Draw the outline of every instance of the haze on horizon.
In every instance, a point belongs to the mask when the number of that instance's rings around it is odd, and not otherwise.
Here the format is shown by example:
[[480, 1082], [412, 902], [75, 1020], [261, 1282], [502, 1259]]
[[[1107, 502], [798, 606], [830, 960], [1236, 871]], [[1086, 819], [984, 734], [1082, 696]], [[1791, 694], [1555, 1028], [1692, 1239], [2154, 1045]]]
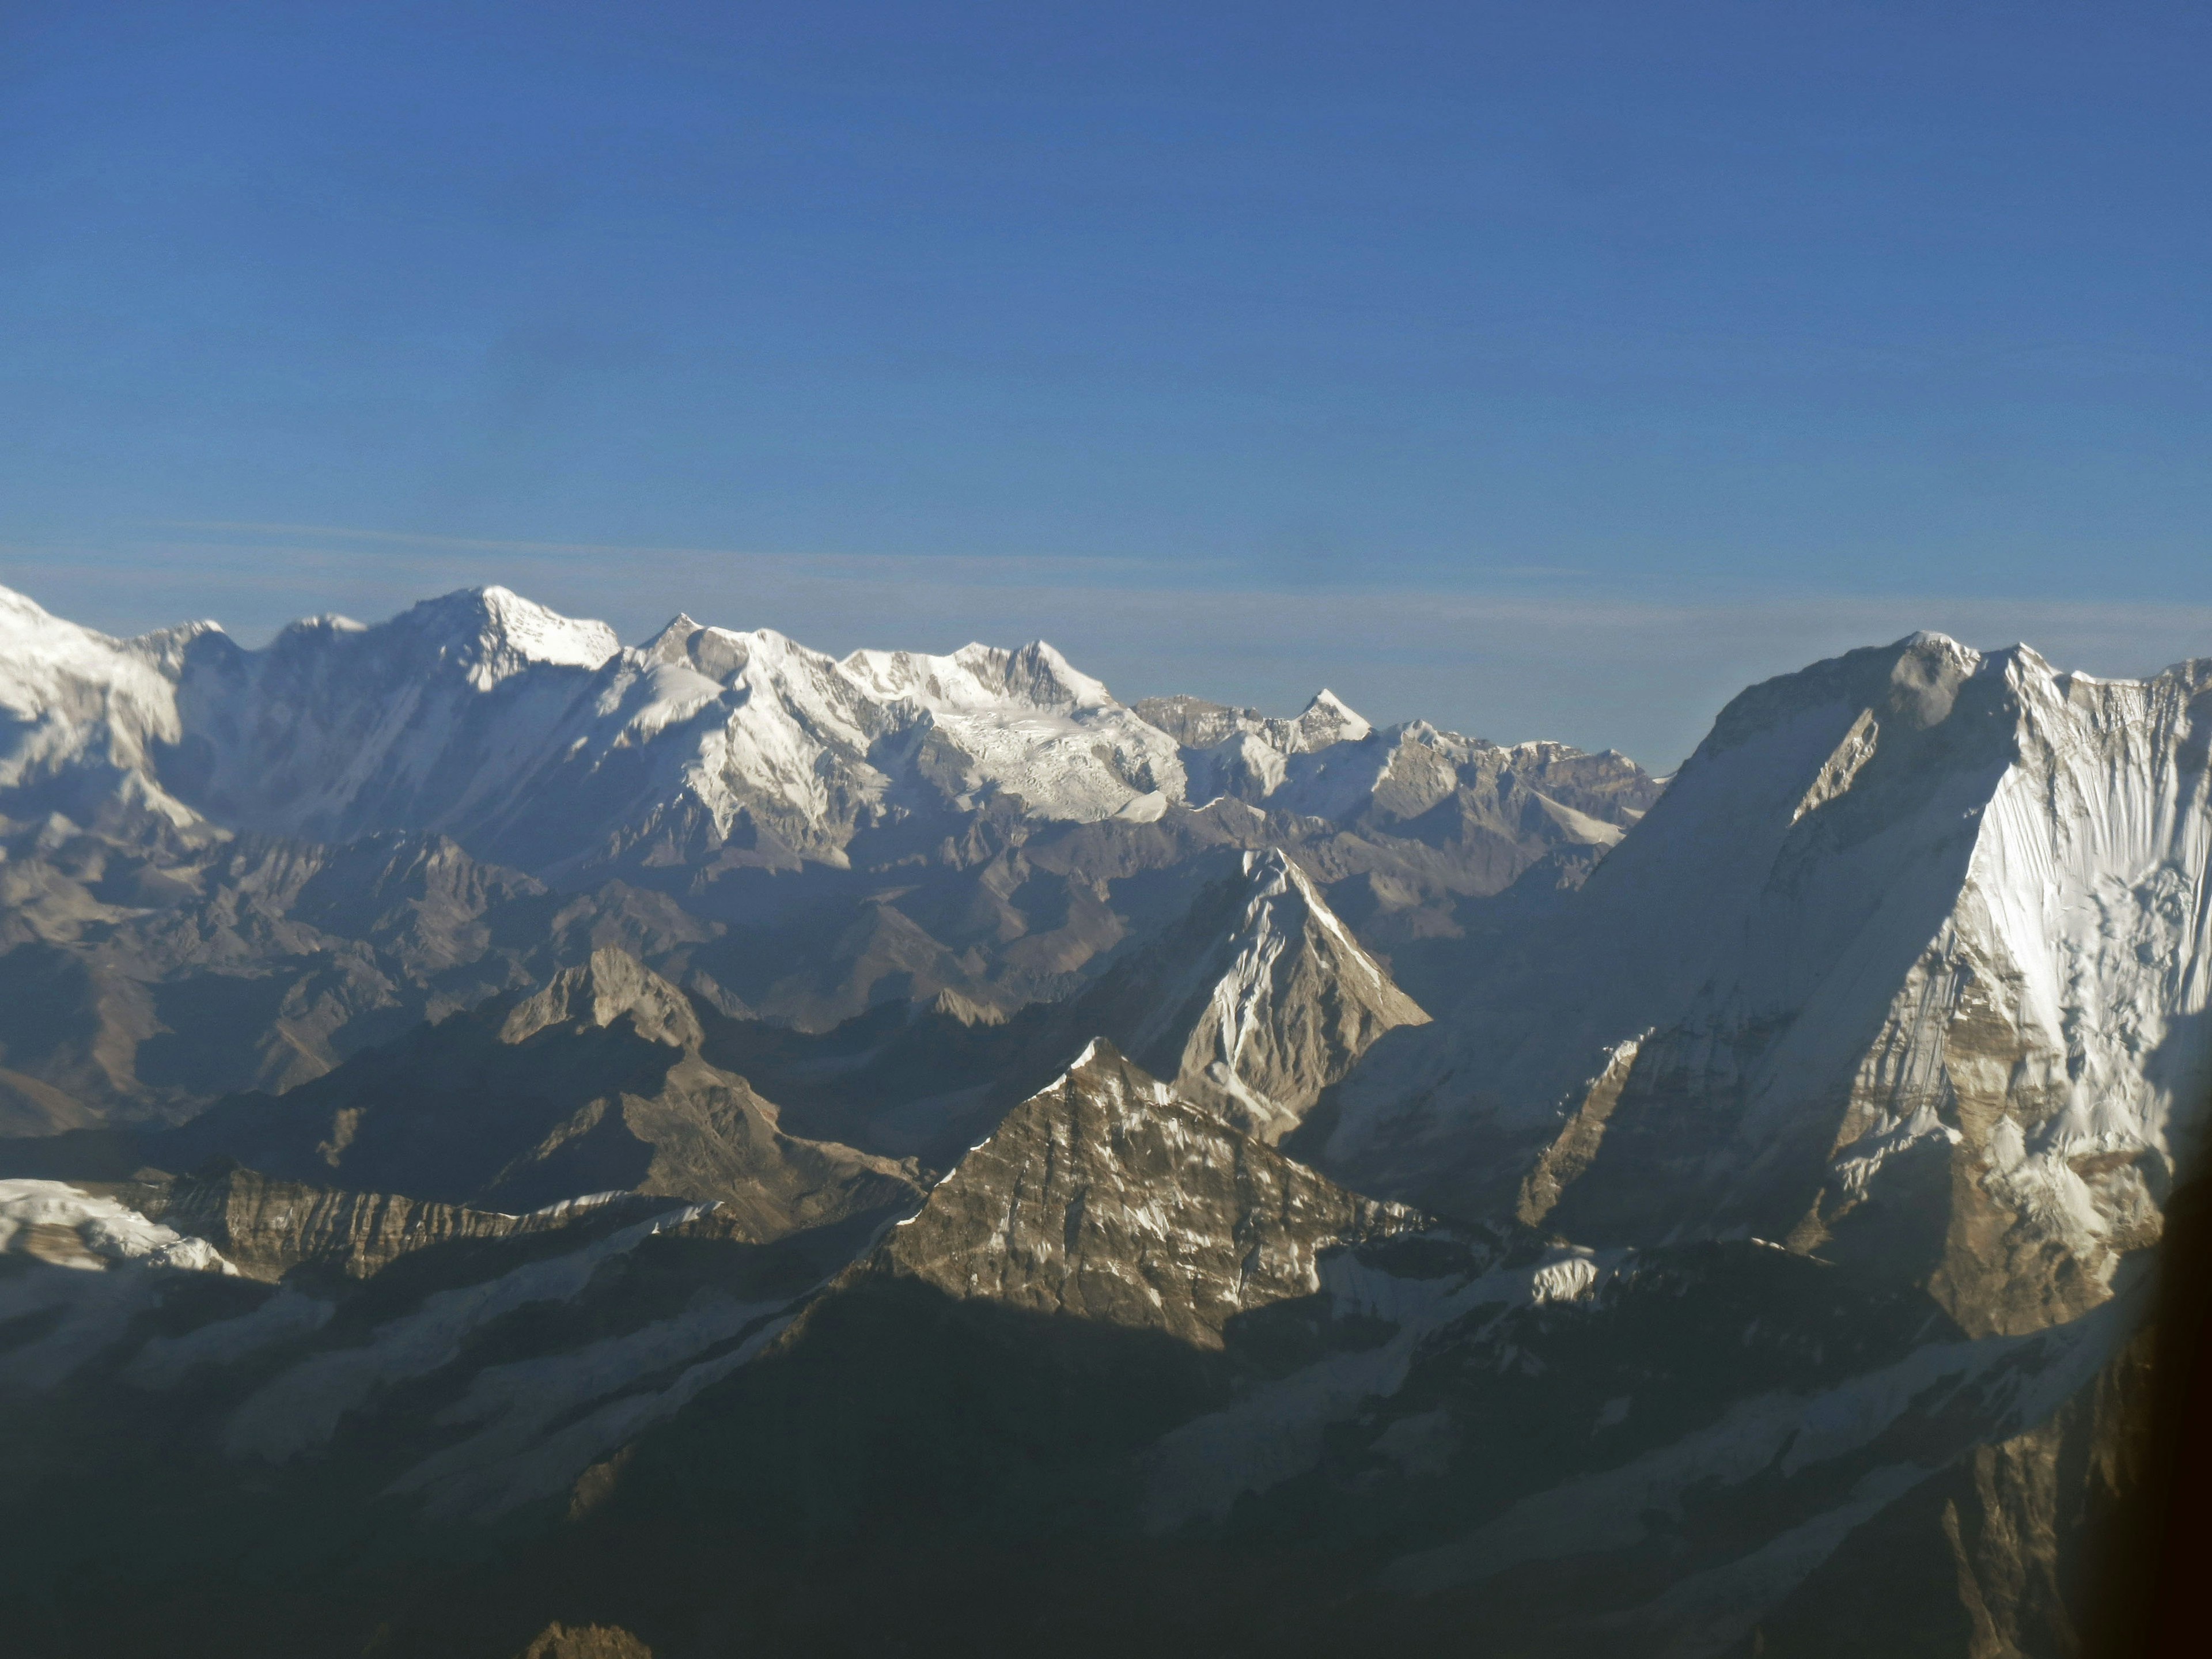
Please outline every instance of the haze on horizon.
[[1736, 688], [1834, 651], [1928, 628], [2114, 675], [2212, 651], [2204, 269], [2212, 129], [2197, 85], [2212, 22], [2180, 5], [2051, 9], [1578, 7], [1111, 8], [492, 6], [17, 9], [0, 21], [0, 579], [65, 617], [118, 633], [212, 614], [246, 640], [323, 610], [374, 618], [453, 586], [495, 581], [638, 639], [677, 610], [836, 649], [1048, 638], [1126, 699], [1176, 690], [1288, 712], [1324, 682], [1378, 721], [1417, 716], [1503, 740], [1547, 735], [1671, 766]]

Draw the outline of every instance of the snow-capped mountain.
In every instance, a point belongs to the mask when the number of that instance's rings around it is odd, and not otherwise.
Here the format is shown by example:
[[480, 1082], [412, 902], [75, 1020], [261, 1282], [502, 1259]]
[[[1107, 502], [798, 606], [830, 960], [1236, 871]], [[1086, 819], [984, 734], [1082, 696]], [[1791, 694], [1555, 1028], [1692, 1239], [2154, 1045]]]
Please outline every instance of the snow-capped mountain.
[[2025, 1330], [2079, 1315], [2106, 1296], [2122, 1256], [2156, 1237], [2161, 1196], [2201, 1158], [2212, 1083], [2212, 901], [2206, 878], [2212, 811], [2203, 753], [2212, 709], [2212, 664], [2188, 664], [2144, 682], [2105, 682], [2056, 671], [2025, 647], [1984, 655], [1930, 635], [1759, 685], [1733, 702], [1650, 815], [1598, 869], [1568, 915], [1426, 1029], [1394, 1036], [1347, 1085], [1330, 1164], [1376, 1190], [1473, 1196], [1589, 1240], [1745, 1231], [1831, 1254], [1916, 1257], [1945, 1307], [1971, 1329]]
[[1329, 908], [1307, 875], [1281, 851], [1244, 854], [1239, 871], [1200, 895], [1188, 913], [1069, 1005], [1064, 1021], [1070, 1030], [1109, 1034], [1139, 1064], [1171, 1081], [1181, 1097], [1208, 1105], [1260, 1139], [1273, 1143], [1295, 1129], [1326, 1089], [1340, 1081], [1383, 1032], [1429, 1019]]
[[1326, 692], [1294, 720], [1179, 697], [1124, 706], [1047, 647], [826, 657], [778, 636], [676, 623], [639, 647], [490, 589], [436, 599], [374, 628], [321, 619], [246, 652], [207, 623], [123, 642], [0, 605], [0, 1465], [10, 1473], [0, 1616], [27, 1652], [186, 1651], [528, 1653], [751, 1650], [1464, 1652], [1473, 1631], [1500, 1651], [1715, 1658], [1870, 1650], [2073, 1656], [2099, 1515], [2128, 1492], [2150, 1349], [2145, 1265], [2212, 1132], [2211, 665], [2119, 684], [1924, 635], [1747, 690], [1666, 790], [1623, 757], [1370, 724]]
[[[447, 595], [374, 627], [317, 618], [247, 652], [209, 623], [116, 641], [51, 617], [14, 594], [0, 605], [0, 1126], [23, 1132], [187, 1112], [229, 1089], [293, 1087], [419, 1019], [538, 981], [611, 943], [731, 1013], [826, 1030], [888, 1000], [934, 1002], [992, 1020], [1079, 990], [1243, 852], [1293, 848], [1341, 919], [1413, 989], [1452, 975], [1469, 919], [1462, 914], [1548, 857], [1578, 874], [1656, 799], [1657, 785], [1625, 757], [1452, 737], [1420, 724], [1377, 732], [1327, 694], [1291, 722], [1170, 699], [1152, 724], [1046, 647], [827, 657], [781, 637], [676, 623], [635, 649], [497, 588]], [[1226, 723], [1280, 761], [1233, 793], [1194, 793]]]
[[[212, 623], [117, 641], [51, 617], [15, 593], [0, 608], [8, 662], [0, 699], [15, 719], [0, 760], [0, 806], [36, 786], [143, 790], [176, 817], [178, 803], [219, 828], [332, 842], [386, 831], [447, 833], [482, 856], [544, 874], [635, 854], [689, 858], [727, 848], [742, 861], [838, 860], [856, 833], [1004, 807], [1039, 823], [1144, 822], [1225, 794], [1334, 817], [1402, 777], [1404, 742], [1437, 747], [1442, 736], [1424, 726], [1382, 735], [1326, 691], [1295, 721], [1275, 720], [1177, 698], [1147, 706], [1171, 731], [1128, 708], [1042, 641], [1011, 652], [973, 644], [947, 656], [860, 650], [839, 661], [765, 629], [743, 633], [678, 618], [642, 646], [625, 649], [602, 623], [574, 621], [496, 586], [447, 595], [369, 627], [332, 617], [295, 623], [261, 650], [243, 650]], [[1559, 805], [1568, 836], [1606, 844], [1620, 826]], [[1442, 750], [1494, 750], [1453, 738]], [[1192, 787], [1184, 757], [1207, 775]]]
[[200, 636], [185, 653], [176, 690], [183, 738], [164, 769], [181, 796], [219, 823], [323, 841], [394, 829], [450, 832], [486, 856], [538, 871], [616, 858], [642, 843], [692, 855], [738, 842], [762, 858], [835, 857], [856, 830], [999, 799], [1046, 821], [1152, 815], [1182, 785], [1171, 744], [1042, 643], [1011, 653], [974, 646], [945, 658], [861, 652], [841, 662], [765, 629], [742, 634], [678, 620], [636, 650], [623, 650], [603, 624], [571, 622], [497, 587], [428, 602], [375, 628], [325, 622], [295, 625], [260, 652], [240, 651], [217, 633]]

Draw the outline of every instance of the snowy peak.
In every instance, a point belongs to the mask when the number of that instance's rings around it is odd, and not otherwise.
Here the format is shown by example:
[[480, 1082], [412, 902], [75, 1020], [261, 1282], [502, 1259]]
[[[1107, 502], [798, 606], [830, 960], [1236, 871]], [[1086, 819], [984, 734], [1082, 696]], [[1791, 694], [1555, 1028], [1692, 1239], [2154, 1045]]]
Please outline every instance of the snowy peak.
[[872, 1271], [917, 1279], [956, 1298], [984, 1297], [1032, 1310], [1164, 1332], [1200, 1347], [1219, 1349], [1223, 1326], [1237, 1313], [1319, 1289], [1318, 1255], [1333, 1246], [1418, 1229], [1424, 1219], [1411, 1210], [1358, 1198], [1182, 1099], [1104, 1042], [1095, 1042], [1069, 1071], [1016, 1108], [933, 1192], [918, 1214], [891, 1231], [871, 1265]]
[[[497, 586], [451, 592], [370, 626], [327, 616], [293, 624], [264, 648], [246, 651], [208, 624], [111, 641], [10, 599], [0, 626], [18, 645], [0, 671], [0, 697], [16, 720], [0, 744], [0, 791], [37, 786], [44, 793], [0, 805], [9, 817], [58, 811], [79, 823], [125, 809], [205, 832], [241, 831], [335, 843], [386, 832], [449, 835], [478, 857], [566, 883], [591, 870], [678, 865], [845, 866], [865, 836], [959, 849], [978, 814], [1042, 823], [1152, 823], [1227, 796], [1305, 817], [1347, 823], [1371, 811], [1403, 822], [1501, 771], [1503, 750], [1420, 726], [1382, 734], [1327, 690], [1293, 720], [1175, 698], [1134, 711], [1042, 641], [1011, 651], [973, 643], [946, 655], [865, 650], [839, 660], [765, 629], [740, 633], [680, 615], [639, 647], [623, 650], [603, 623], [573, 620]], [[1559, 761], [1543, 760], [1538, 840], [1603, 844], [1641, 809], [1635, 768], [1621, 804], [1588, 799]], [[1491, 817], [1516, 847], [1528, 840], [1518, 801]], [[1441, 817], [1420, 836], [1457, 834]]]
[[2212, 805], [2202, 754], [2212, 722], [2212, 672], [2192, 665], [2137, 683], [2062, 674], [2022, 647], [1984, 654], [1924, 634], [1755, 686], [1732, 702], [1662, 799], [1591, 878], [1557, 931], [1474, 985], [1443, 1032], [1404, 1046], [1348, 1085], [1333, 1152], [1368, 1183], [1479, 1207], [1504, 1201], [1489, 1183], [1518, 1169], [1523, 1217], [1590, 1241], [1741, 1231], [1921, 1275], [1969, 1331], [2025, 1332], [2079, 1316], [2107, 1296], [2119, 1258], [2155, 1234], [2161, 1192], [2195, 1168], [2212, 1098]]
[[618, 638], [604, 622], [570, 619], [498, 586], [459, 591], [417, 605], [385, 626], [418, 640], [441, 659], [460, 665], [477, 690], [489, 690], [500, 682], [535, 665], [597, 670], [621, 650]]
[[842, 662], [766, 629], [739, 633], [679, 616], [639, 648], [625, 651], [605, 623], [568, 618], [496, 586], [444, 594], [375, 625], [325, 617], [292, 624], [262, 650], [245, 651], [206, 624], [118, 642], [52, 617], [20, 595], [0, 598], [0, 702], [16, 717], [0, 758], [0, 789], [56, 779], [62, 793], [40, 807], [83, 816], [117, 792], [118, 774], [172, 818], [325, 841], [392, 830], [453, 834], [480, 854], [544, 872], [629, 854], [687, 858], [710, 852], [750, 822], [774, 837], [763, 858], [842, 860], [843, 846], [863, 830], [927, 809], [962, 814], [995, 797], [1047, 822], [1156, 817], [1184, 795], [1175, 745], [1042, 642], [1009, 651], [973, 644], [946, 657], [864, 651]]
[[1922, 633], [1886, 647], [1863, 648], [1752, 687], [1729, 702], [1679, 776], [1717, 763], [1720, 757], [1790, 730], [1799, 733], [1801, 744], [1814, 742], [1814, 732], [1835, 729], [1838, 738], [1864, 714], [1896, 726], [1921, 732], [1947, 725], [1959, 696], [1993, 663], [2015, 659], [2019, 648], [1990, 659], [1940, 635]]
[[57, 811], [87, 823], [118, 806], [142, 805], [174, 824], [191, 816], [152, 781], [153, 763], [161, 745], [175, 743], [181, 733], [173, 675], [174, 661], [213, 624], [196, 624], [121, 641], [54, 617], [24, 596], [0, 587], [0, 788], [15, 798], [0, 802], [5, 816], [24, 818]]
[[1172, 1079], [1177, 1091], [1268, 1143], [1281, 1139], [1385, 1031], [1430, 1018], [1355, 940], [1294, 860], [1273, 848], [1244, 854], [1240, 872], [1210, 887], [1176, 925], [1078, 999], [1066, 1015], [1070, 1024], [1109, 1033], [1149, 1068]]
[[951, 763], [960, 798], [969, 802], [984, 794], [1013, 798], [1033, 817], [1086, 823], [1113, 817], [1156, 818], [1183, 793], [1183, 775], [1171, 740], [1115, 701], [1102, 683], [1078, 672], [1052, 647], [1039, 641], [1012, 652], [972, 644], [946, 657], [875, 651], [855, 652], [841, 665], [860, 694], [880, 709], [886, 726], [900, 732], [925, 729], [939, 740], [927, 745], [939, 761]]
[[[1439, 729], [1423, 720], [1378, 730], [1326, 689], [1293, 720], [1183, 696], [1146, 700], [1136, 712], [1179, 742], [1188, 800], [1194, 807], [1222, 798], [1349, 827], [1373, 825], [1389, 834], [1460, 842], [1479, 836], [1517, 840], [1533, 834], [1543, 842], [1606, 848], [1616, 842], [1659, 794], [1658, 784], [1624, 756], [1591, 756], [1553, 742], [1504, 746]], [[1508, 884], [1522, 866], [1500, 871], [1492, 890]]]
[[636, 647], [637, 654], [647, 662], [666, 664], [689, 662], [688, 643], [701, 629], [701, 625], [686, 613], [680, 612], [659, 632]]
[[1325, 687], [1317, 693], [1295, 722], [1301, 744], [1309, 751], [1341, 742], [1357, 742], [1364, 739], [1374, 730], [1369, 722], [1339, 699], [1334, 692]]

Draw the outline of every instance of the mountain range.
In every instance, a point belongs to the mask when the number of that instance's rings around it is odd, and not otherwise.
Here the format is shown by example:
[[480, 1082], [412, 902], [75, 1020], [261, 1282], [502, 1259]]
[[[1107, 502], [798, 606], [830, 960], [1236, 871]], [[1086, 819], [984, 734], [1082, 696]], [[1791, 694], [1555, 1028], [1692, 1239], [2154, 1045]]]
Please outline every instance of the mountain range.
[[1293, 720], [1176, 696], [1124, 705], [1048, 646], [823, 656], [777, 635], [675, 623], [637, 647], [496, 588], [444, 596], [374, 626], [319, 617], [249, 651], [207, 623], [119, 641], [0, 594], [0, 1466], [16, 1495], [1, 1594], [26, 1652], [623, 1654], [1016, 1652], [2071, 1655], [2124, 1615], [2098, 1552], [2142, 1475], [2159, 1237], [2203, 1173], [2212, 1117], [2212, 661], [2118, 683], [1922, 634], [1747, 690], [1671, 779], [1617, 756], [1370, 723], [1325, 690]]

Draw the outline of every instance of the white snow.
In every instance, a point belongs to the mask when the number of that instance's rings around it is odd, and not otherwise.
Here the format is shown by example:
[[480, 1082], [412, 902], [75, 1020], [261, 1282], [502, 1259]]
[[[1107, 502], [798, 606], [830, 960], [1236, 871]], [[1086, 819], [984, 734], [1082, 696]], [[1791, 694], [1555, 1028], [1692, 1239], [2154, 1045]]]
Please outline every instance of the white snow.
[[171, 664], [179, 646], [214, 624], [199, 624], [131, 641], [118, 641], [53, 617], [24, 596], [0, 587], [0, 790], [20, 790], [86, 769], [102, 778], [125, 774], [139, 781], [138, 799], [175, 823], [190, 822], [191, 813], [153, 784], [154, 745], [178, 741], [180, 726]]
[[[173, 821], [334, 841], [389, 829], [452, 834], [490, 855], [547, 872], [652, 835], [725, 839], [750, 812], [802, 854], [836, 865], [854, 833], [941, 803], [968, 811], [994, 798], [1048, 822], [1155, 821], [1178, 805], [1219, 793], [1218, 777], [1250, 775], [1273, 805], [1310, 816], [1338, 816], [1369, 798], [1407, 744], [1461, 760], [1483, 747], [1419, 725], [1382, 734], [1326, 690], [1291, 721], [1248, 717], [1193, 778], [1176, 744], [1043, 641], [1010, 650], [973, 643], [947, 655], [866, 649], [839, 660], [765, 629], [743, 632], [678, 617], [643, 646], [624, 650], [605, 623], [569, 618], [498, 586], [451, 593], [371, 626], [328, 616], [294, 623], [263, 650], [240, 651], [207, 623], [118, 642], [51, 617], [27, 599], [0, 589], [0, 705], [15, 721], [0, 748], [0, 791], [74, 777], [99, 800], [121, 792]], [[165, 785], [165, 745], [189, 750], [181, 802]], [[1552, 809], [1578, 839], [1606, 841], [1614, 831], [1560, 806]]]
[[[1643, 1033], [1635, 1073], [1713, 1103], [1705, 1209], [1655, 1218], [1655, 1225], [1780, 1231], [1811, 1201], [1762, 1188], [1784, 1161], [1765, 1156], [1815, 1115], [1833, 1137], [1828, 1179], [1842, 1204], [1878, 1193], [1906, 1151], [1938, 1143], [1987, 1170], [1974, 1179], [2019, 1221], [2012, 1249], [2055, 1249], [2103, 1284], [2122, 1253], [2156, 1235], [2155, 1186], [2201, 1160], [2212, 1092], [2212, 797], [2201, 757], [2210, 664], [2189, 665], [2140, 683], [2059, 674], [2024, 647], [1984, 656], [1932, 636], [1826, 664], [1747, 692], [1509, 985], [1478, 984], [1427, 1040], [1400, 1044], [1348, 1079], [1332, 1155], [1386, 1191], [1455, 1138], [1490, 1128], [1526, 1139], [1572, 1118], [1609, 1053]], [[1401, 1114], [1409, 1101], [1430, 1115], [1415, 1130]]]
[[149, 1267], [236, 1274], [236, 1269], [208, 1241], [177, 1232], [112, 1198], [94, 1194], [58, 1180], [10, 1179], [0, 1181], [0, 1254], [26, 1253], [59, 1267], [100, 1271], [118, 1264], [139, 1263]]
[[32, 1258], [30, 1269], [0, 1277], [0, 1323], [39, 1312], [58, 1311], [58, 1321], [40, 1338], [0, 1354], [0, 1380], [36, 1389], [52, 1389], [125, 1337], [138, 1316], [159, 1305], [166, 1274], [178, 1270], [234, 1275], [237, 1270], [209, 1243], [161, 1225], [116, 1200], [55, 1180], [0, 1180], [0, 1254]]

